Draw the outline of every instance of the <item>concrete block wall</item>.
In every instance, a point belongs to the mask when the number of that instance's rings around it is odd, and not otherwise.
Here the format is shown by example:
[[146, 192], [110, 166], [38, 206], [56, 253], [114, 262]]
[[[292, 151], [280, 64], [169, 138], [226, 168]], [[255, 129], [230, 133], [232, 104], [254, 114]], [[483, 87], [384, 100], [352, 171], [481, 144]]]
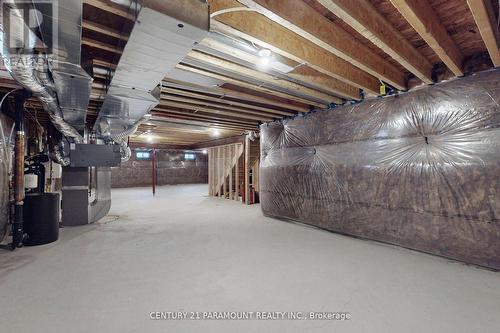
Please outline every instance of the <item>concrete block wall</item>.
[[[195, 152], [176, 149], [161, 149], [156, 151], [157, 157], [157, 185], [170, 185], [183, 184], [208, 183], [208, 156], [202, 152]], [[152, 182], [152, 161], [137, 160], [134, 150], [133, 155], [129, 161], [124, 163], [119, 168], [112, 168], [112, 187], [117, 188], [136, 187], [151, 186]], [[196, 160], [185, 160], [185, 153], [190, 153], [195, 154]]]

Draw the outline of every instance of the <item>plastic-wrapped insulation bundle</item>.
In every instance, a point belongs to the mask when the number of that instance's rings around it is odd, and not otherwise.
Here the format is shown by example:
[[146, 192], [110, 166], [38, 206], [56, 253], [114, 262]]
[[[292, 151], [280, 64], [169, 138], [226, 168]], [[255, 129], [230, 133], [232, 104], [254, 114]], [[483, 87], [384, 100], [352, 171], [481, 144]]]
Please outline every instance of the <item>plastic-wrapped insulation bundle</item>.
[[261, 126], [261, 201], [264, 214], [273, 217], [298, 221], [336, 232], [389, 243], [500, 270], [500, 70], [494, 70], [420, 89], [408, 93], [315, 112], [305, 116]]

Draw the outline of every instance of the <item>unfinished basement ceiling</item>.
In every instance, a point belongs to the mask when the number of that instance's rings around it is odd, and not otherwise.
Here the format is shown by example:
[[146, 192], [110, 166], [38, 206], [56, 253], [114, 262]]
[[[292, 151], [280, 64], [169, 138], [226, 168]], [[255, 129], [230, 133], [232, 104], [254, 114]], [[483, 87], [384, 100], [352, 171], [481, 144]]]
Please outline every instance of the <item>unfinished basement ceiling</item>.
[[[258, 131], [260, 124], [339, 104], [380, 95], [381, 83], [387, 86], [386, 91], [404, 91], [424, 83], [428, 84], [491, 68], [499, 65], [498, 36], [498, 0], [285, 0], [210, 0], [211, 12], [211, 31], [162, 82], [161, 102], [152, 112], [152, 118], [140, 126], [136, 134], [130, 137], [131, 142], [160, 144], [188, 147], [196, 143], [237, 135], [247, 131]], [[139, 7], [135, 1], [84, 0], [83, 12], [82, 64], [93, 69], [93, 85], [87, 120], [90, 129], [98, 115], [115, 70], [133, 27]], [[49, 120], [34, 98], [28, 105], [28, 110], [42, 123]], [[17, 84], [4, 74], [0, 82], [4, 90], [15, 88]], [[268, 49], [272, 51], [270, 59], [262, 56]], [[433, 26], [426, 30], [422, 25]]]

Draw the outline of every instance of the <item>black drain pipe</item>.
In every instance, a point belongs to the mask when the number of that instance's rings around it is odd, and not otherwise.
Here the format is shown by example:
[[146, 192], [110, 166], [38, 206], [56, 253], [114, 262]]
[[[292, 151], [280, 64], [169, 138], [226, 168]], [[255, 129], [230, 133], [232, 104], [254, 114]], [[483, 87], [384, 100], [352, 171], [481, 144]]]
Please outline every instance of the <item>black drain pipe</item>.
[[15, 142], [15, 153], [14, 176], [14, 186], [15, 202], [14, 221], [12, 225], [12, 250], [23, 246], [24, 239], [23, 218], [23, 207], [25, 196], [24, 171], [25, 155], [25, 143], [24, 120], [24, 104], [29, 95], [27, 91], [24, 90], [15, 96], [15, 131], [16, 135]]

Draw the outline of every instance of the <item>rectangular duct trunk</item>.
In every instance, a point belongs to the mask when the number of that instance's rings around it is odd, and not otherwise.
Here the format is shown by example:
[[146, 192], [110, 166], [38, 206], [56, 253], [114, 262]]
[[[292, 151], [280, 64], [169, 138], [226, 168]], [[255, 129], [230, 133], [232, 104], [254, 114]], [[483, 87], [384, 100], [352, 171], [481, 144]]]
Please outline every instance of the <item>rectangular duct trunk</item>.
[[50, 11], [45, 7], [37, 6], [36, 1], [33, 5], [43, 14], [43, 18], [42, 22], [53, 22], [52, 26], [43, 23], [40, 28], [43, 40], [51, 40], [57, 36], [57, 40], [53, 41], [53, 54], [49, 55], [50, 63], [50, 68], [54, 82], [55, 89], [57, 94], [59, 106], [62, 111], [65, 121], [76, 129], [82, 134], [85, 128], [87, 109], [91, 91], [92, 79], [88, 74], [81, 66], [81, 53], [82, 19], [83, 5], [82, 0], [60, 0], [55, 2]]
[[261, 202], [264, 215], [302, 222], [340, 233], [389, 243], [495, 269], [500, 269], [500, 127], [500, 69], [448, 82], [395, 96], [367, 101], [357, 104], [314, 113], [293, 119], [261, 126]]
[[136, 22], [113, 77], [109, 90], [99, 113], [99, 117], [96, 123], [98, 135], [104, 138], [113, 136], [124, 131], [139, 120], [159, 103], [160, 92], [158, 87], [164, 78], [187, 54], [200, 41], [208, 34], [209, 26], [209, 11], [207, 2], [198, 0], [168, 1], [147, 0], [142, 2], [142, 6], [139, 11]]

